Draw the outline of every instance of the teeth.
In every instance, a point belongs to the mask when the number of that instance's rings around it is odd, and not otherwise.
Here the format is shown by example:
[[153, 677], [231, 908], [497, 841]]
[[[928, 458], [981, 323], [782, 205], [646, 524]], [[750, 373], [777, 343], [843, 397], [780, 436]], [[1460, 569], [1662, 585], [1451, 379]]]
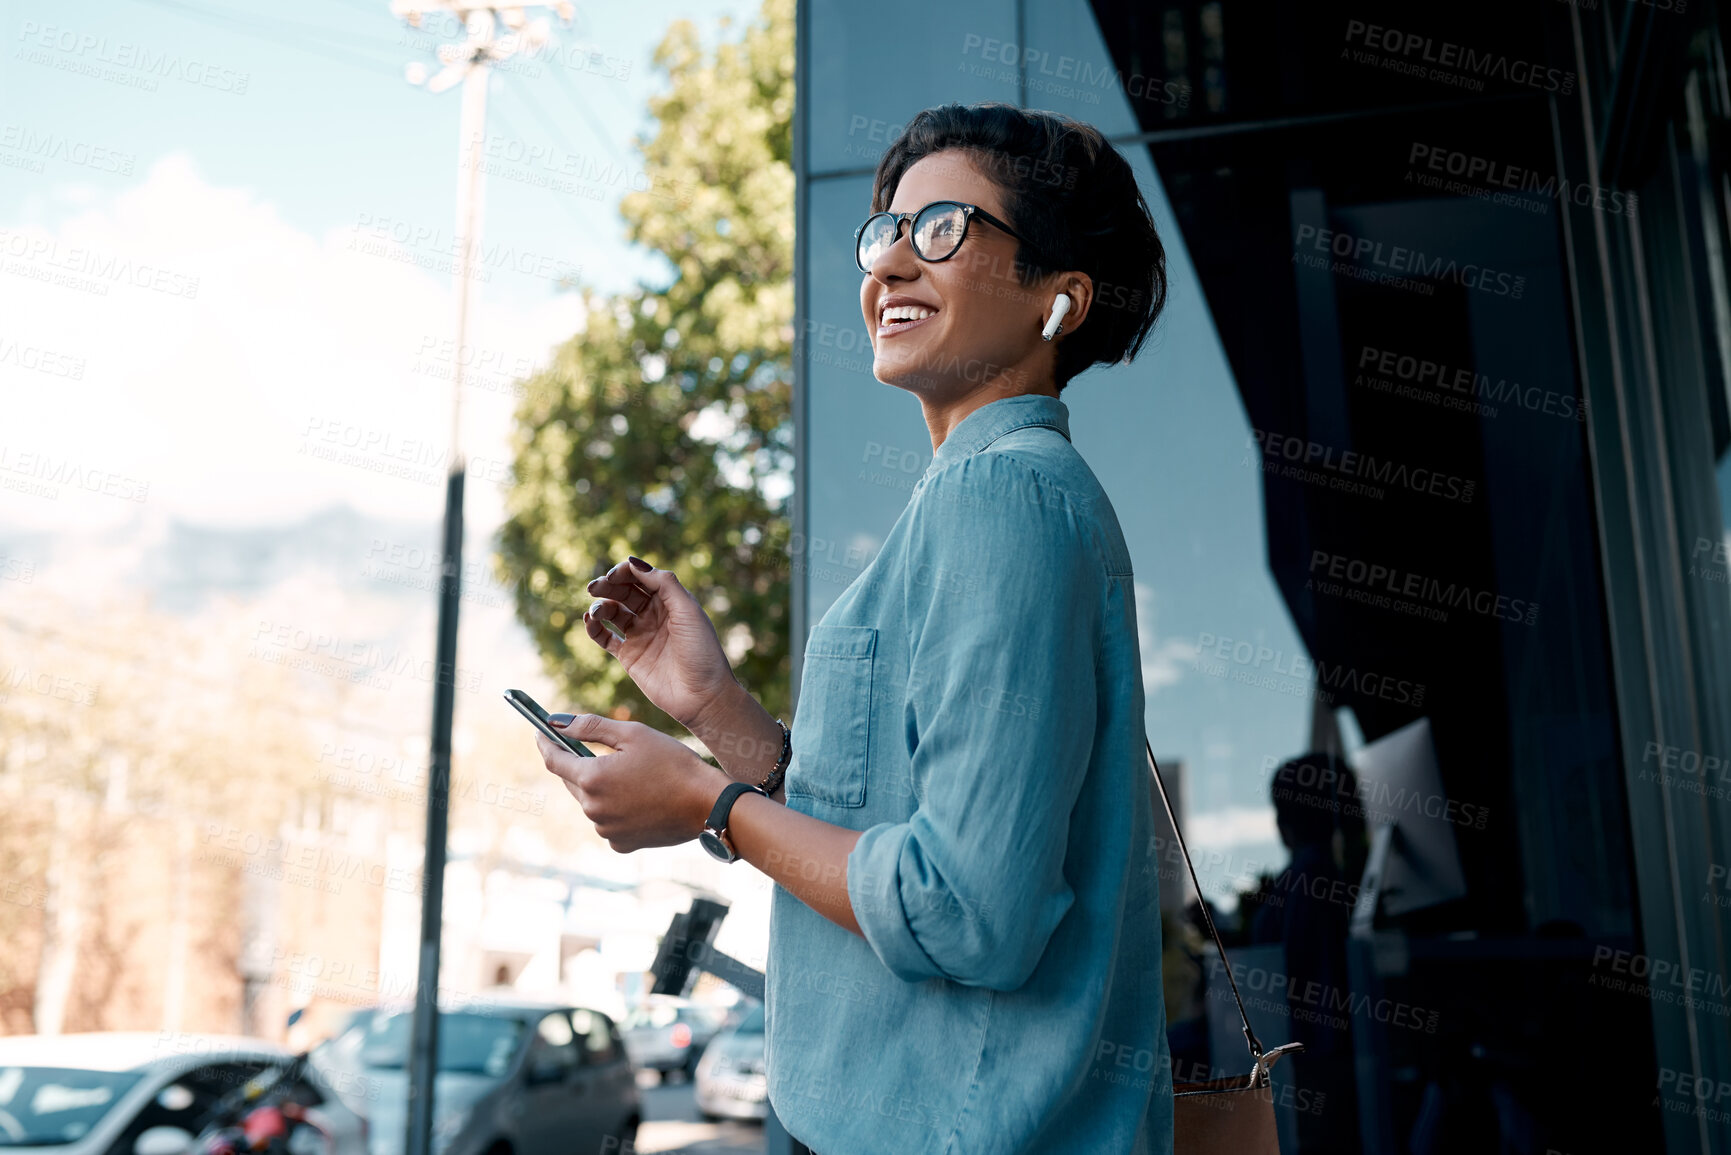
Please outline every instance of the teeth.
[[882, 313], [882, 322], [919, 320], [934, 314], [935, 310], [921, 306], [904, 305], [887, 308]]

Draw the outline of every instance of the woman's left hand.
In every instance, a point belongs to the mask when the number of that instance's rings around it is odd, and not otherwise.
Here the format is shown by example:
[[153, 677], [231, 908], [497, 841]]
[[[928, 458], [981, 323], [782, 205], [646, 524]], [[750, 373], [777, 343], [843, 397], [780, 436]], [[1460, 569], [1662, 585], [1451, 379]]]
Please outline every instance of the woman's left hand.
[[732, 779], [723, 771], [708, 764], [681, 742], [642, 723], [614, 720], [590, 714], [579, 714], [561, 731], [576, 740], [604, 744], [617, 752], [585, 759], [541, 736], [536, 739], [547, 769], [559, 777], [613, 850], [626, 854], [643, 848], [675, 845], [697, 838], [718, 794]]

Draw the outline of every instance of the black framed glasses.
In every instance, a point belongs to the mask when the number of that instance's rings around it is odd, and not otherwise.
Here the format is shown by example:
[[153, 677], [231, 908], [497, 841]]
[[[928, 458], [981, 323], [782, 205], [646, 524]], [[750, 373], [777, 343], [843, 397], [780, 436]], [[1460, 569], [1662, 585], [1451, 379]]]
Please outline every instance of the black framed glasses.
[[869, 272], [876, 259], [899, 239], [903, 222], [910, 222], [910, 241], [916, 256], [927, 262], [939, 262], [954, 256], [965, 239], [971, 219], [977, 217], [1025, 244], [1030, 244], [1005, 222], [978, 206], [956, 201], [941, 200], [932, 202], [916, 211], [902, 213], [880, 212], [872, 214], [856, 231], [856, 264], [862, 272]]

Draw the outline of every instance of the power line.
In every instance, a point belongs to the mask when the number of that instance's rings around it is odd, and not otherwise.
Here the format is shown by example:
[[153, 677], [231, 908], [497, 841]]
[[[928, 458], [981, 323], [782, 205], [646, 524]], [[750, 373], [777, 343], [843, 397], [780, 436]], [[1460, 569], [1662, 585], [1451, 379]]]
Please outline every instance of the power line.
[[[226, 32], [234, 33], [276, 45], [289, 47], [336, 62], [395, 77], [402, 73], [394, 64], [368, 57], [350, 54], [341, 41], [326, 35], [326, 30], [296, 22], [254, 16], [244, 17], [233, 13], [209, 10], [177, 0], [134, 0], [134, 2], [161, 8], [193, 21]], [[398, 50], [403, 46], [379, 40], [374, 42]], [[311, 38], [316, 47], [294, 42]]]
[[625, 160], [614, 147], [608, 131], [596, 118], [593, 110], [581, 94], [577, 91], [571, 78], [566, 74], [566, 70], [555, 63], [551, 70], [565, 93], [580, 115], [584, 117], [591, 130], [603, 145], [617, 160]]
[[[584, 155], [579, 149], [573, 148], [555, 119], [551, 117], [534, 97], [531, 90], [525, 85], [517, 89], [515, 94], [529, 107], [531, 111], [555, 137], [557, 141], [570, 154], [579, 156]], [[599, 143], [617, 159], [621, 159], [606, 138], [601, 137]], [[593, 132], [596, 126], [590, 125]]]
[[256, 14], [241, 14], [219, 8], [213, 9], [189, 0], [146, 0], [152, 3], [193, 15], [236, 24], [269, 27], [279, 34], [304, 35], [323, 41], [330, 46], [342, 48], [356, 41], [394, 52], [404, 47], [401, 42], [380, 37], [339, 33], [320, 25]]
[[[548, 190], [553, 196], [555, 202], [586, 233], [593, 229], [594, 221], [584, 215], [578, 206], [573, 204], [569, 198], [556, 190]], [[511, 120], [502, 110], [495, 108], [492, 113], [512, 135], [522, 136]]]

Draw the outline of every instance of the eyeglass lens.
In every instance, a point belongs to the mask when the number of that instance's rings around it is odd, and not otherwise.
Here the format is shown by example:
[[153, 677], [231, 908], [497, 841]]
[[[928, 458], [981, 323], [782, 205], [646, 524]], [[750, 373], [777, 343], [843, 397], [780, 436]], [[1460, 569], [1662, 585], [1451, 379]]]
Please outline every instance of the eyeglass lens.
[[[942, 260], [953, 254], [960, 245], [967, 222], [965, 209], [958, 205], [946, 202], [938, 202], [923, 208], [912, 220], [912, 245], [917, 256], [928, 261]], [[896, 242], [897, 224], [894, 218], [885, 213], [873, 217], [860, 236], [857, 258], [861, 267], [869, 270], [878, 257]]]

